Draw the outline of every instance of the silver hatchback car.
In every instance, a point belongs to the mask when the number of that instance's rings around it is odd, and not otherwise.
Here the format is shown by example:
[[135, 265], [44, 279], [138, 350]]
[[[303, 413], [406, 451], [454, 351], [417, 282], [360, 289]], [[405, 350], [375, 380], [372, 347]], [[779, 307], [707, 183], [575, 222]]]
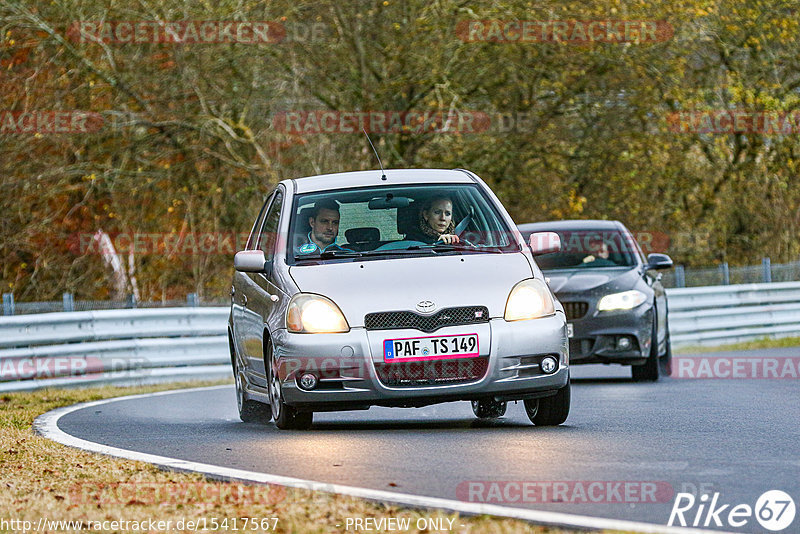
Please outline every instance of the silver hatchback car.
[[269, 195], [254, 224], [245, 249], [235, 255], [228, 334], [239, 411], [242, 421], [275, 421], [278, 428], [309, 428], [314, 412], [361, 409], [373, 406], [415, 407], [458, 400], [470, 401], [477, 418], [502, 417], [508, 401], [523, 400], [527, 415], [535, 425], [559, 425], [568, 417], [570, 398], [568, 341], [565, 315], [534, 260], [534, 256], [559, 250], [560, 243], [557, 233], [532, 234], [528, 245], [495, 195], [481, 179], [467, 170], [389, 170], [352, 172], [283, 180]]

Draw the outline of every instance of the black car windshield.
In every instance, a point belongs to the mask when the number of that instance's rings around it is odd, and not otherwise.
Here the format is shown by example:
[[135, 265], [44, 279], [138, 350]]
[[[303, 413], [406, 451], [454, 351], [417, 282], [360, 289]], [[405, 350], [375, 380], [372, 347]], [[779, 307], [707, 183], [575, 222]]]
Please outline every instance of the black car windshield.
[[490, 200], [476, 184], [416, 185], [389, 186], [319, 192], [299, 195], [295, 198], [290, 226], [290, 239], [287, 255], [290, 264], [307, 261], [318, 261], [446, 254], [518, 252], [520, 249], [512, 232]]
[[[567, 230], [548, 229], [536, 231], [552, 231], [557, 233], [561, 239], [562, 248], [559, 252], [538, 256], [535, 260], [542, 270], [568, 269], [586, 269], [616, 267], [630, 267], [636, 265], [637, 248], [634, 242], [618, 230]], [[527, 232], [522, 234], [527, 240], [531, 232]]]

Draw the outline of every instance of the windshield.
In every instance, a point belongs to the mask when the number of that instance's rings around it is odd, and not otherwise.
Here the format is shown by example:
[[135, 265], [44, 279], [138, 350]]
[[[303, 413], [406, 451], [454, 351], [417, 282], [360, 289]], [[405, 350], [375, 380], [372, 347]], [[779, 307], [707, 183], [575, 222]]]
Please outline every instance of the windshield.
[[516, 239], [491, 202], [476, 184], [447, 184], [433, 186], [423, 185], [375, 187], [304, 194], [296, 197], [292, 211], [289, 248], [287, 255], [290, 264], [312, 260], [424, 255], [454, 253], [498, 253], [520, 251]]
[[[630, 267], [636, 265], [636, 245], [621, 232], [617, 230], [568, 230], [547, 229], [555, 232], [560, 236], [562, 246], [559, 252], [538, 256], [535, 260], [542, 270], [568, 269], [586, 269], [610, 267]], [[528, 240], [531, 232], [524, 232], [523, 236]]]

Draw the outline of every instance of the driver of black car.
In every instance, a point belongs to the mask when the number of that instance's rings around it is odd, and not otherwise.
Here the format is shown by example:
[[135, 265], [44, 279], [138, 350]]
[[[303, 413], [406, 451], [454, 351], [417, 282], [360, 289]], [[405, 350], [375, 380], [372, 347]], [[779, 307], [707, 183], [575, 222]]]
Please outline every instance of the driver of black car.
[[406, 240], [432, 244], [438, 242], [449, 244], [460, 243], [460, 238], [454, 233], [455, 225], [453, 218], [453, 204], [451, 198], [444, 196], [435, 196], [424, 201], [418, 214], [417, 226], [406, 235]]
[[589, 254], [584, 257], [582, 261], [583, 266], [596, 267], [603, 267], [618, 266], [610, 257], [610, 251], [607, 243], [601, 238], [594, 238], [589, 241]]

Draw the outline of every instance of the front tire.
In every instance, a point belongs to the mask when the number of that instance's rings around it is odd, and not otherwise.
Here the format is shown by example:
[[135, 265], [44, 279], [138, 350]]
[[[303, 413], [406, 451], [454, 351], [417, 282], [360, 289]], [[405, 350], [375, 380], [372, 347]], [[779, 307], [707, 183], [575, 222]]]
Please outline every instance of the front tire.
[[570, 384], [569, 383], [557, 391], [556, 395], [538, 399], [525, 400], [524, 403], [526, 413], [533, 424], [537, 426], [554, 426], [562, 424], [568, 417], [570, 406]]
[[244, 422], [249, 423], [266, 423], [270, 421], [272, 417], [269, 407], [262, 403], [247, 399], [244, 385], [245, 381], [243, 374], [238, 365], [234, 355], [233, 362], [233, 370], [235, 381], [237, 404], [240, 419]]
[[658, 351], [657, 324], [657, 320], [655, 317], [652, 331], [650, 353], [646, 361], [643, 365], [635, 366], [631, 367], [633, 381], [649, 381], [654, 382], [659, 379], [659, 369], [660, 365]]
[[283, 430], [290, 429], [308, 429], [311, 425], [313, 421], [313, 412], [300, 412], [285, 403], [282, 396], [282, 388], [278, 370], [279, 366], [271, 342], [267, 342], [265, 349], [265, 362], [267, 365], [267, 376], [271, 415], [275, 421], [276, 427]]
[[507, 406], [507, 402], [502, 402], [491, 399], [484, 399], [482, 400], [475, 400], [471, 401], [472, 409], [475, 416], [481, 419], [492, 419], [502, 417], [506, 412]]
[[660, 363], [661, 367], [660, 371], [662, 375], [670, 377], [672, 373], [672, 358], [671, 341], [669, 331], [668, 322], [667, 324], [667, 328], [666, 349], [665, 354], [660, 359]]

